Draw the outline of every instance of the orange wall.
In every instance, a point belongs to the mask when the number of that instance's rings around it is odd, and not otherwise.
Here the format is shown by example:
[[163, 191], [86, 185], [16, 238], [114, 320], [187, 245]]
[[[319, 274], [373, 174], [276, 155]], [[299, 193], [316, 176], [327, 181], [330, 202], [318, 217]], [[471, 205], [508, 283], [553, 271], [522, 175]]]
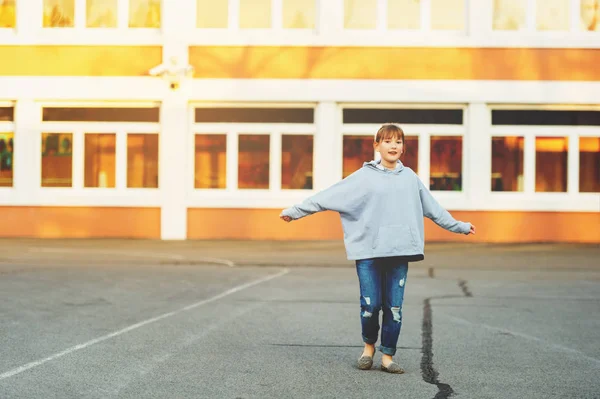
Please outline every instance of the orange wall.
[[[600, 213], [540, 212], [494, 212], [456, 211], [451, 214], [459, 220], [470, 221], [477, 227], [476, 236], [466, 236], [445, 231], [426, 218], [425, 226], [426, 241], [490, 242], [499, 243], [526, 242], [563, 242], [600, 243]], [[197, 208], [188, 210], [188, 238], [193, 239], [320, 240], [342, 240], [343, 236], [339, 215], [332, 212], [319, 213], [288, 224], [278, 219], [280, 210], [266, 209], [207, 209]]]
[[418, 48], [372, 47], [232, 46], [194, 46], [189, 49], [190, 62], [196, 69], [195, 74], [196, 78], [249, 78], [332, 79], [397, 79], [502, 80], [548, 80], [571, 81], [600, 81], [600, 49], [493, 48]]
[[162, 47], [158, 46], [60, 46], [56, 45], [36, 46], [6, 46], [0, 46], [0, 75], [15, 76], [139, 76], [148, 75], [148, 70], [162, 63]]
[[0, 207], [0, 220], [2, 220], [2, 227], [0, 231], [0, 237], [70, 238], [102, 238], [160, 238], [160, 208], [88, 207]]

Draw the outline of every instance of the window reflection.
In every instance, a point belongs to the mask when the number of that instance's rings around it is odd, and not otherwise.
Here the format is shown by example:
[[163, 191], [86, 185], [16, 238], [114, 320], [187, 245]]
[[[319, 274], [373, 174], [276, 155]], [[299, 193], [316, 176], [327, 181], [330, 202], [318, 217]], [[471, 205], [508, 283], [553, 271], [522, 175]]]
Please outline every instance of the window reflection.
[[262, 29], [271, 28], [271, 0], [240, 0], [240, 28], [245, 29]]
[[43, 27], [74, 27], [75, 4], [75, 0], [43, 0]]
[[343, 136], [343, 179], [362, 167], [364, 162], [368, 162], [374, 159], [373, 136]]
[[160, 28], [161, 24], [161, 0], [129, 0], [129, 28]]
[[524, 188], [523, 174], [524, 168], [524, 137], [492, 137], [492, 170], [491, 187], [492, 191], [500, 191], [522, 192]]
[[581, 22], [581, 26], [582, 30], [589, 31], [600, 31], [600, 0], [581, 0], [580, 6]]
[[14, 28], [16, 25], [16, 13], [15, 0], [0, 0], [0, 28]]
[[430, 189], [444, 191], [462, 191], [462, 136], [432, 136], [430, 147]]
[[493, 23], [493, 30], [519, 30], [524, 28], [526, 23], [526, 2], [522, 0], [494, 0]]
[[197, 8], [196, 26], [199, 28], [228, 28], [228, 1], [200, 0], [196, 0]]
[[433, 30], [465, 30], [465, 25], [466, 15], [465, 0], [431, 0], [431, 26]]
[[568, 31], [570, 27], [570, 11], [569, 0], [537, 0], [536, 5], [536, 29], [542, 31]]
[[564, 137], [536, 137], [536, 184], [535, 192], [567, 192], [567, 166], [568, 144], [568, 138]]
[[387, 19], [387, 25], [388, 29], [398, 29], [402, 30], [419, 29], [421, 25], [420, 20], [421, 9], [420, 0], [388, 0]]
[[0, 187], [12, 187], [13, 183], [14, 153], [14, 133], [0, 133]]
[[313, 189], [313, 135], [282, 135], [282, 180], [281, 185], [282, 189]]
[[86, 5], [86, 26], [89, 28], [113, 28], [117, 27], [117, 17], [118, 9], [117, 0], [87, 0]]
[[71, 133], [42, 133], [42, 142], [41, 183], [42, 187], [72, 187], [72, 142], [73, 138]]
[[115, 158], [116, 134], [85, 134], [84, 176], [84, 187], [115, 188]]
[[344, 0], [344, 29], [376, 29], [377, 12], [377, 0]]
[[600, 192], [600, 137], [581, 137], [579, 141], [579, 192]]
[[316, 0], [283, 0], [283, 27], [286, 29], [313, 29], [315, 26], [316, 4]]
[[269, 170], [270, 148], [270, 135], [240, 135], [239, 139], [238, 178], [238, 188], [243, 189], [269, 189]]
[[158, 156], [159, 134], [127, 134], [127, 188], [158, 188]]
[[418, 148], [419, 140], [418, 136], [405, 136], [404, 143], [404, 153], [402, 156], [401, 160], [404, 165], [411, 168], [414, 172], [418, 174]]
[[199, 134], [195, 136], [195, 173], [194, 177], [195, 183], [195, 188], [199, 188], [203, 189], [207, 188], [222, 189], [226, 188], [226, 134], [211, 134], [201, 135]]

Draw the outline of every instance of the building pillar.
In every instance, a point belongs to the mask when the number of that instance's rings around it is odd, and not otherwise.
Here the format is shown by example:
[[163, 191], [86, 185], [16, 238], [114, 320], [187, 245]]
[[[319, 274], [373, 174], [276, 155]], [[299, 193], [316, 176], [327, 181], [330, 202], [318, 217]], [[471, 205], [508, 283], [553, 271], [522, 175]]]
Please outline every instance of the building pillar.
[[485, 206], [486, 199], [491, 191], [491, 112], [485, 103], [470, 103], [467, 109], [467, 119], [466, 121], [467, 129], [464, 148], [464, 164], [465, 168], [464, 179], [465, 189], [470, 209], [474, 210], [481, 209]]
[[41, 180], [40, 176], [41, 172], [35, 166], [40, 164], [41, 154], [36, 151], [41, 146], [38, 142], [36, 146], [36, 140], [41, 140], [39, 132], [36, 130], [41, 118], [41, 107], [32, 99], [21, 98], [15, 103], [14, 122], [13, 187], [15, 188], [16, 201], [21, 204], [35, 197], [35, 191], [40, 188]]
[[341, 134], [342, 118], [342, 111], [335, 102], [322, 102], [317, 105], [315, 112], [315, 122], [316, 126], [314, 164], [314, 189], [318, 191], [326, 188], [342, 179], [343, 145], [343, 139]]

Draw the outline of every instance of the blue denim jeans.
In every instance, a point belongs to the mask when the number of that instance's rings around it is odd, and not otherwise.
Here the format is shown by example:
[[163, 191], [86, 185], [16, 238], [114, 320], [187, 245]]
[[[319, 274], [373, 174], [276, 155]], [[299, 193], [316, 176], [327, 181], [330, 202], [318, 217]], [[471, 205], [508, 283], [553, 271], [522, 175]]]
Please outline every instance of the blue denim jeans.
[[356, 261], [356, 265], [360, 288], [361, 321], [363, 342], [370, 344], [376, 344], [380, 327], [379, 320], [379, 311], [383, 310], [381, 334], [381, 344], [379, 349], [382, 353], [393, 356], [396, 352], [396, 348], [402, 324], [402, 308], [408, 269], [408, 263], [398, 258], [392, 257], [383, 258], [363, 259]]

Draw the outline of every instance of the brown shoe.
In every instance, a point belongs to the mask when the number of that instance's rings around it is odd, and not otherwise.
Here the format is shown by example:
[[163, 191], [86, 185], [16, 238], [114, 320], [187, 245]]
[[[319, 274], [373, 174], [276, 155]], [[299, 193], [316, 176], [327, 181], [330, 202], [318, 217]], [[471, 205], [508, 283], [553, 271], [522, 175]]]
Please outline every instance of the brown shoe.
[[402, 374], [406, 371], [399, 366], [399, 365], [394, 362], [391, 362], [387, 367], [382, 364], [381, 366], [381, 370], [390, 373], [398, 374]]

